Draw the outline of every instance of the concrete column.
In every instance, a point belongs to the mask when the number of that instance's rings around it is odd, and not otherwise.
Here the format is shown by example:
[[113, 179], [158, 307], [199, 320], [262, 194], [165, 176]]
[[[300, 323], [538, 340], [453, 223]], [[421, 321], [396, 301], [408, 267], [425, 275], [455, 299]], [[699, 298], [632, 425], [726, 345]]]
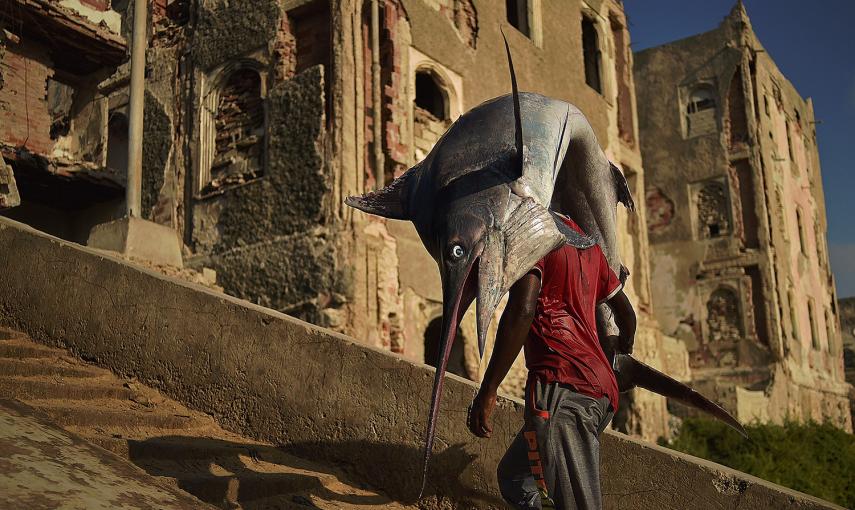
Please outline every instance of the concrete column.
[[145, 73], [147, 37], [147, 0], [134, 0], [134, 19], [131, 55], [131, 75], [130, 80], [128, 158], [126, 193], [126, 199], [127, 217], [141, 217], [141, 175], [143, 131], [144, 83]]
[[375, 165], [375, 181], [377, 190], [385, 186], [385, 170], [383, 149], [382, 112], [382, 86], [380, 60], [380, 49], [379, 6], [380, 0], [371, 0], [371, 29], [372, 51], [372, 78], [373, 106], [372, 110], [373, 116], [373, 150]]

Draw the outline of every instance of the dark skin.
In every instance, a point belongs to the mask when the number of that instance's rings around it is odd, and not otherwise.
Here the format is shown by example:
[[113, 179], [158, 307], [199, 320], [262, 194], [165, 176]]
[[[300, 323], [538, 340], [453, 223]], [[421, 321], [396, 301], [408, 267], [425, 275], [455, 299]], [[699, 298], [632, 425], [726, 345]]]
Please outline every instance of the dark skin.
[[[488, 438], [492, 435], [491, 417], [495, 408], [498, 389], [526, 341], [530, 327], [536, 312], [536, 304], [540, 289], [540, 280], [537, 273], [531, 271], [510, 288], [508, 302], [499, 323], [494, 349], [479, 391], [472, 403], [468, 419], [468, 425], [471, 432], [479, 437]], [[615, 322], [618, 327], [620, 334], [615, 337], [610, 337], [606, 340], [621, 352], [628, 354], [632, 352], [636, 327], [636, 316], [631, 304], [622, 289], [608, 301], [614, 313]]]

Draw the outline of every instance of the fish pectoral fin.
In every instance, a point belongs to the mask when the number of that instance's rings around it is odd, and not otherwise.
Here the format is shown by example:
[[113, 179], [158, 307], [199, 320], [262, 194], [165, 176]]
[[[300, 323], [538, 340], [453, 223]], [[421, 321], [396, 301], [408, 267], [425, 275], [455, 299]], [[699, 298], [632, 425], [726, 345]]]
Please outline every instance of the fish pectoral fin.
[[357, 196], [350, 196], [345, 199], [346, 204], [367, 213], [376, 215], [391, 219], [404, 220], [411, 219], [409, 212], [409, 193], [410, 187], [422, 170], [421, 166], [417, 165], [406, 172], [384, 188]]
[[569, 226], [562, 220], [560, 215], [554, 211], [550, 211], [550, 213], [557, 229], [564, 238], [565, 243], [578, 249], [585, 249], [590, 248], [596, 244], [596, 241], [592, 238], [577, 231]]
[[630, 211], [634, 211], [635, 207], [634, 201], [625, 176], [619, 168], [611, 162], [609, 163], [614, 181], [618, 202], [623, 203], [626, 208]]

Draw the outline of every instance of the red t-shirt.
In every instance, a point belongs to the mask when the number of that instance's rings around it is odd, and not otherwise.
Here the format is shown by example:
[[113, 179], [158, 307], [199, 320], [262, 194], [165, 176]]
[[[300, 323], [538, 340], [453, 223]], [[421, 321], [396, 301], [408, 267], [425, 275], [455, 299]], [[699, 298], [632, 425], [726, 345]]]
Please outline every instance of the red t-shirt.
[[[623, 286], [609, 266], [599, 244], [584, 250], [565, 245], [554, 250], [538, 262], [533, 270], [540, 274], [541, 288], [535, 315], [525, 346], [525, 357], [530, 379], [535, 378], [545, 383], [558, 382], [571, 385], [580, 393], [598, 398], [606, 395], [616, 410], [618, 402], [618, 387], [612, 368], [599, 342], [596, 319], [596, 306], [614, 296]], [[565, 218], [565, 223], [576, 230], [582, 232], [573, 221]]]

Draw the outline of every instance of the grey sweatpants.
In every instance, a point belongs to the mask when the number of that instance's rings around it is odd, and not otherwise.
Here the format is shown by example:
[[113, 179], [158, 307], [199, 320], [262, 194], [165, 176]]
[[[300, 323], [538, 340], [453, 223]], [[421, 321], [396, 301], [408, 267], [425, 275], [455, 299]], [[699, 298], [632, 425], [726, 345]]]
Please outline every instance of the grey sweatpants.
[[557, 383], [543, 384], [534, 381], [526, 391], [526, 424], [516, 437], [498, 466], [497, 475], [502, 496], [515, 508], [524, 509], [558, 508], [563, 509], [597, 510], [602, 508], [600, 480], [600, 464], [599, 437], [614, 415], [609, 399], [604, 397], [597, 399], [577, 393], [571, 387]]

